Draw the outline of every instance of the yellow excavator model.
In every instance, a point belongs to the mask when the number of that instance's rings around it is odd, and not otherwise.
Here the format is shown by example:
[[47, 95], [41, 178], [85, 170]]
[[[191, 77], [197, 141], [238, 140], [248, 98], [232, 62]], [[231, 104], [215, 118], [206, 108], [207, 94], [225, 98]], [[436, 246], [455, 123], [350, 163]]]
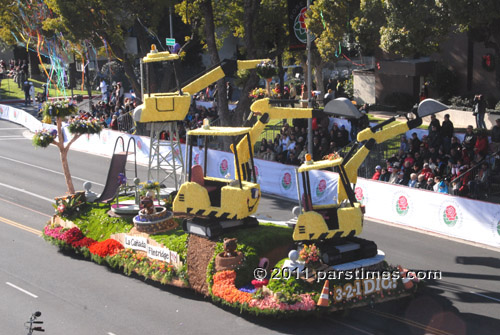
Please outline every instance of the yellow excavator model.
[[[364, 207], [357, 201], [351, 184], [356, 184], [357, 180], [358, 169], [374, 146], [417, 127], [422, 124], [422, 117], [446, 110], [448, 107], [433, 99], [426, 99], [420, 103], [415, 113], [415, 118], [411, 120], [407, 118], [407, 122], [399, 122], [393, 117], [375, 126], [365, 129], [358, 133], [357, 139], [345, 157], [333, 156], [331, 160], [307, 161], [298, 168], [296, 172], [302, 176], [303, 195], [299, 195], [299, 203], [300, 213], [294, 228], [293, 239], [298, 242], [309, 243], [313, 241], [317, 244], [322, 253], [322, 258], [325, 264], [334, 265], [371, 257], [377, 255], [377, 245], [373, 242], [356, 237], [362, 232], [363, 225]], [[339, 182], [337, 188], [337, 202], [329, 205], [314, 205], [312, 201], [309, 171], [317, 170], [335, 167], [339, 175]], [[324, 107], [331, 110], [335, 99]]]
[[[310, 118], [318, 112], [311, 109], [299, 108], [269, 107], [270, 99], [263, 99], [252, 104], [251, 110], [262, 116], [253, 127], [212, 127], [208, 125], [197, 129], [188, 131], [187, 165], [189, 169], [186, 178], [186, 182], [182, 184], [173, 202], [174, 214], [188, 216], [183, 223], [183, 227], [186, 232], [209, 238], [214, 238], [218, 236], [226, 229], [238, 227], [252, 227], [258, 225], [258, 221], [252, 216], [257, 210], [261, 195], [260, 188], [256, 181], [256, 173], [253, 159], [254, 145], [260, 134], [270, 119], [295, 118]], [[232, 138], [231, 148], [234, 154], [235, 178], [234, 180], [206, 176], [208, 159], [207, 144], [211, 137], [228, 136]], [[205, 150], [204, 168], [198, 165], [191, 166], [192, 158], [193, 143], [188, 139], [192, 136], [204, 136]]]
[[149, 75], [146, 85], [146, 92], [143, 98], [143, 105], [134, 112], [134, 119], [139, 122], [145, 123], [152, 122], [158, 122], [181, 121], [187, 116], [191, 102], [192, 96], [209, 85], [226, 76], [234, 76], [238, 70], [253, 69], [259, 64], [270, 60], [267, 59], [247, 60], [224, 60], [208, 69], [191, 79], [183, 86], [179, 83], [178, 76], [178, 68], [179, 55], [170, 53], [169, 51], [159, 52], [153, 43], [151, 51], [143, 59], [143, 63], [164, 62], [173, 62], [174, 75], [177, 87], [177, 91], [164, 93], [150, 93]]
[[[247, 152], [250, 145], [250, 128], [240, 127], [212, 127], [205, 125], [204, 127], [188, 131], [187, 135], [188, 151], [187, 165], [189, 170], [186, 177], [186, 182], [182, 184], [173, 201], [173, 208], [174, 214], [188, 217], [183, 222], [183, 228], [186, 232], [208, 238], [214, 238], [222, 234], [223, 230], [240, 226], [251, 227], [258, 225], [258, 221], [249, 215], [256, 213], [261, 196], [259, 184], [242, 179], [240, 165], [235, 165], [235, 179], [210, 177], [206, 176], [208, 160], [207, 145], [205, 145], [204, 166], [198, 165], [191, 165], [193, 160], [192, 155], [194, 142], [189, 140], [191, 136], [204, 136], [205, 144], [211, 137], [228, 136], [232, 138], [235, 145], [238, 138], [242, 136], [247, 146]], [[248, 162], [254, 172], [253, 157], [250, 153]], [[237, 151], [234, 159], [237, 163], [239, 159]]]
[[[352, 144], [351, 150], [343, 157], [332, 155], [332, 159], [323, 160], [315, 162], [309, 160], [297, 169], [297, 182], [299, 173], [302, 178], [303, 195], [299, 195], [300, 213], [294, 228], [293, 239], [299, 243], [317, 243], [322, 253], [323, 261], [327, 264], [333, 265], [377, 255], [377, 245], [373, 242], [356, 237], [361, 234], [363, 226], [364, 207], [356, 200], [352, 185], [357, 182], [358, 169], [376, 143], [381, 143], [407, 131], [422, 125], [422, 117], [446, 110], [448, 107], [432, 99], [428, 99], [421, 102], [415, 112], [415, 118], [411, 120], [407, 118], [407, 122], [397, 122], [395, 116], [373, 127], [364, 130], [358, 133], [356, 142]], [[277, 107], [276, 104], [283, 104], [282, 100], [261, 99], [252, 104], [251, 109], [254, 115], [261, 115], [249, 132], [251, 140], [251, 148], [249, 152], [247, 141], [242, 140], [235, 146], [230, 147], [238, 158], [234, 163], [240, 167], [242, 179], [249, 182], [257, 179], [252, 175], [253, 159], [251, 153], [260, 134], [270, 119], [301, 118], [322, 117], [326, 115], [334, 115], [350, 118], [358, 118], [363, 116], [348, 99], [338, 98], [328, 103], [322, 111], [308, 108], [299, 108]], [[339, 181], [337, 189], [337, 200], [334, 204], [326, 205], [312, 205], [309, 171], [336, 168], [339, 174]]]

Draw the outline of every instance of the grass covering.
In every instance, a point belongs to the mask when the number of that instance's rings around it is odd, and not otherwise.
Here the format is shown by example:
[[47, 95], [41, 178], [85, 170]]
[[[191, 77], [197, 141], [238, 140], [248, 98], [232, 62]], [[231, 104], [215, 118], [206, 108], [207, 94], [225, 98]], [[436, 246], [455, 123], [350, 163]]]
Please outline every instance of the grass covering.
[[165, 247], [178, 253], [182, 261], [185, 262], [187, 255], [187, 242], [188, 234], [185, 233], [180, 224], [179, 227], [173, 230], [168, 231], [163, 233], [154, 235], [150, 235], [150, 238], [154, 240], [159, 243], [163, 244]]
[[128, 233], [133, 226], [132, 218], [125, 219], [123, 218], [114, 218], [107, 215], [110, 206], [103, 204], [90, 204], [82, 208], [79, 216], [68, 218], [71, 220], [80, 228], [84, 235], [98, 241], [102, 241], [108, 239], [112, 233]]
[[[18, 87], [17, 83], [13, 79], [9, 78], [10, 79], [2, 79], [1, 82], [0, 92], [0, 96], [2, 100], [24, 100], [25, 96], [23, 89]], [[61, 90], [57, 90], [53, 85], [50, 85], [49, 90], [49, 97], [70, 96], [71, 94], [71, 89], [66, 89], [65, 91]], [[33, 82], [35, 87], [35, 95], [43, 92], [42, 86], [45, 82], [30, 78], [28, 80]], [[80, 90], [74, 89], [73, 92], [74, 95], [86, 95], [88, 94], [86, 90]], [[92, 91], [92, 95], [95, 96], [101, 95], [101, 93], [97, 91]]]

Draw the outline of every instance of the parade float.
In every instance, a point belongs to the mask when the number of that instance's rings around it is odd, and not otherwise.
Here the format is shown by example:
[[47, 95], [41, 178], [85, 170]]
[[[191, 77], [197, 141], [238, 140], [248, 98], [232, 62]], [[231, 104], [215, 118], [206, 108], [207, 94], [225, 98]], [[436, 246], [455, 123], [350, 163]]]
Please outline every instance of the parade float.
[[[216, 303], [229, 306], [241, 312], [282, 316], [320, 314], [375, 304], [412, 295], [419, 284], [412, 272], [386, 262], [384, 254], [374, 242], [359, 238], [363, 227], [364, 207], [356, 200], [352, 185], [356, 183], [358, 169], [374, 145], [419, 126], [424, 116], [444, 110], [446, 106], [430, 99], [421, 102], [414, 118], [401, 123], [392, 118], [376, 126], [361, 131], [351, 149], [344, 157], [333, 155], [315, 163], [308, 156], [305, 163], [297, 169], [297, 178], [302, 177], [303, 193], [298, 189], [299, 206], [295, 227], [258, 222], [252, 215], [256, 212], [261, 195], [253, 160], [253, 146], [269, 119], [289, 117], [310, 118], [323, 112], [357, 118], [357, 109], [346, 99], [333, 100], [322, 110], [276, 107], [270, 99], [260, 99], [251, 106], [252, 113], [260, 117], [252, 128], [230, 128], [205, 126], [188, 132], [185, 179], [179, 190], [161, 201], [158, 194], [150, 193], [139, 200], [140, 210], [136, 215], [108, 216], [110, 203], [78, 203], [78, 210], [72, 210], [70, 203], [49, 222], [43, 231], [45, 239], [66, 251], [105, 265], [129, 275], [135, 274], [149, 281], [191, 289], [209, 298]], [[234, 179], [206, 176], [207, 159], [205, 154], [204, 167], [192, 164], [192, 142], [189, 136], [205, 136], [205, 142], [215, 136], [232, 136], [235, 173]], [[190, 90], [197, 91], [224, 75], [229, 67], [211, 69], [206, 76], [172, 94], [147, 96], [138, 118], [154, 123], [167, 116], [169, 121], [185, 117], [185, 110], [161, 111], [157, 108], [173, 107], [178, 95], [188, 95]], [[310, 170], [333, 168], [339, 175], [338, 195], [331, 205], [314, 205], [311, 200]], [[241, 65], [239, 61], [230, 68], [232, 72]], [[249, 61], [243, 66], [255, 66], [258, 62]], [[144, 229], [141, 223], [146, 223], [154, 228]]]

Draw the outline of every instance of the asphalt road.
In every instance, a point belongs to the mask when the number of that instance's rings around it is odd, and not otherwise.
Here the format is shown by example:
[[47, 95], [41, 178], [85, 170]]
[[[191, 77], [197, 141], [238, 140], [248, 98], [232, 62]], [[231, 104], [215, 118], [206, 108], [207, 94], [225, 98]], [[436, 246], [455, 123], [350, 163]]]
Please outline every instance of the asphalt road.
[[[410, 269], [442, 270], [442, 280], [433, 281], [413, 299], [406, 299], [315, 319], [278, 320], [241, 315], [217, 306], [190, 291], [146, 283], [140, 279], [113, 272], [92, 262], [69, 257], [58, 252], [57, 248], [43, 241], [39, 234], [53, 212], [51, 198], [65, 193], [65, 185], [57, 148], [35, 149], [23, 134], [26, 130], [15, 124], [0, 120], [0, 247], [2, 259], [0, 275], [0, 334], [23, 334], [23, 324], [35, 310], [40, 310], [47, 334], [212, 334], [218, 332], [246, 334], [298, 333], [378, 334], [497, 334], [500, 327], [500, 263], [499, 252], [367, 220], [362, 237], [376, 241], [380, 249], [384, 250], [390, 263], [403, 265]], [[92, 180], [96, 193], [102, 190], [110, 160], [109, 158], [71, 151], [69, 155], [71, 170], [76, 188], [80, 190], [83, 180]], [[290, 210], [294, 204], [277, 198], [267, 197], [261, 201], [258, 216], [272, 220], [288, 220], [291, 216]], [[145, 177], [146, 169], [139, 166], [139, 177]]]

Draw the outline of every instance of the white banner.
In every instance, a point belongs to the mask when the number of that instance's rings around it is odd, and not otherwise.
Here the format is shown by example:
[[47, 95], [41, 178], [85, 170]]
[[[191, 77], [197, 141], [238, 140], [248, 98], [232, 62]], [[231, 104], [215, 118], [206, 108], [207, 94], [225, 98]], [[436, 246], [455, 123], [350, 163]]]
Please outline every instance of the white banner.
[[444, 194], [376, 181], [359, 178], [356, 187], [356, 198], [366, 206], [366, 216], [373, 218], [396, 223], [480, 243], [500, 247], [500, 205]]

